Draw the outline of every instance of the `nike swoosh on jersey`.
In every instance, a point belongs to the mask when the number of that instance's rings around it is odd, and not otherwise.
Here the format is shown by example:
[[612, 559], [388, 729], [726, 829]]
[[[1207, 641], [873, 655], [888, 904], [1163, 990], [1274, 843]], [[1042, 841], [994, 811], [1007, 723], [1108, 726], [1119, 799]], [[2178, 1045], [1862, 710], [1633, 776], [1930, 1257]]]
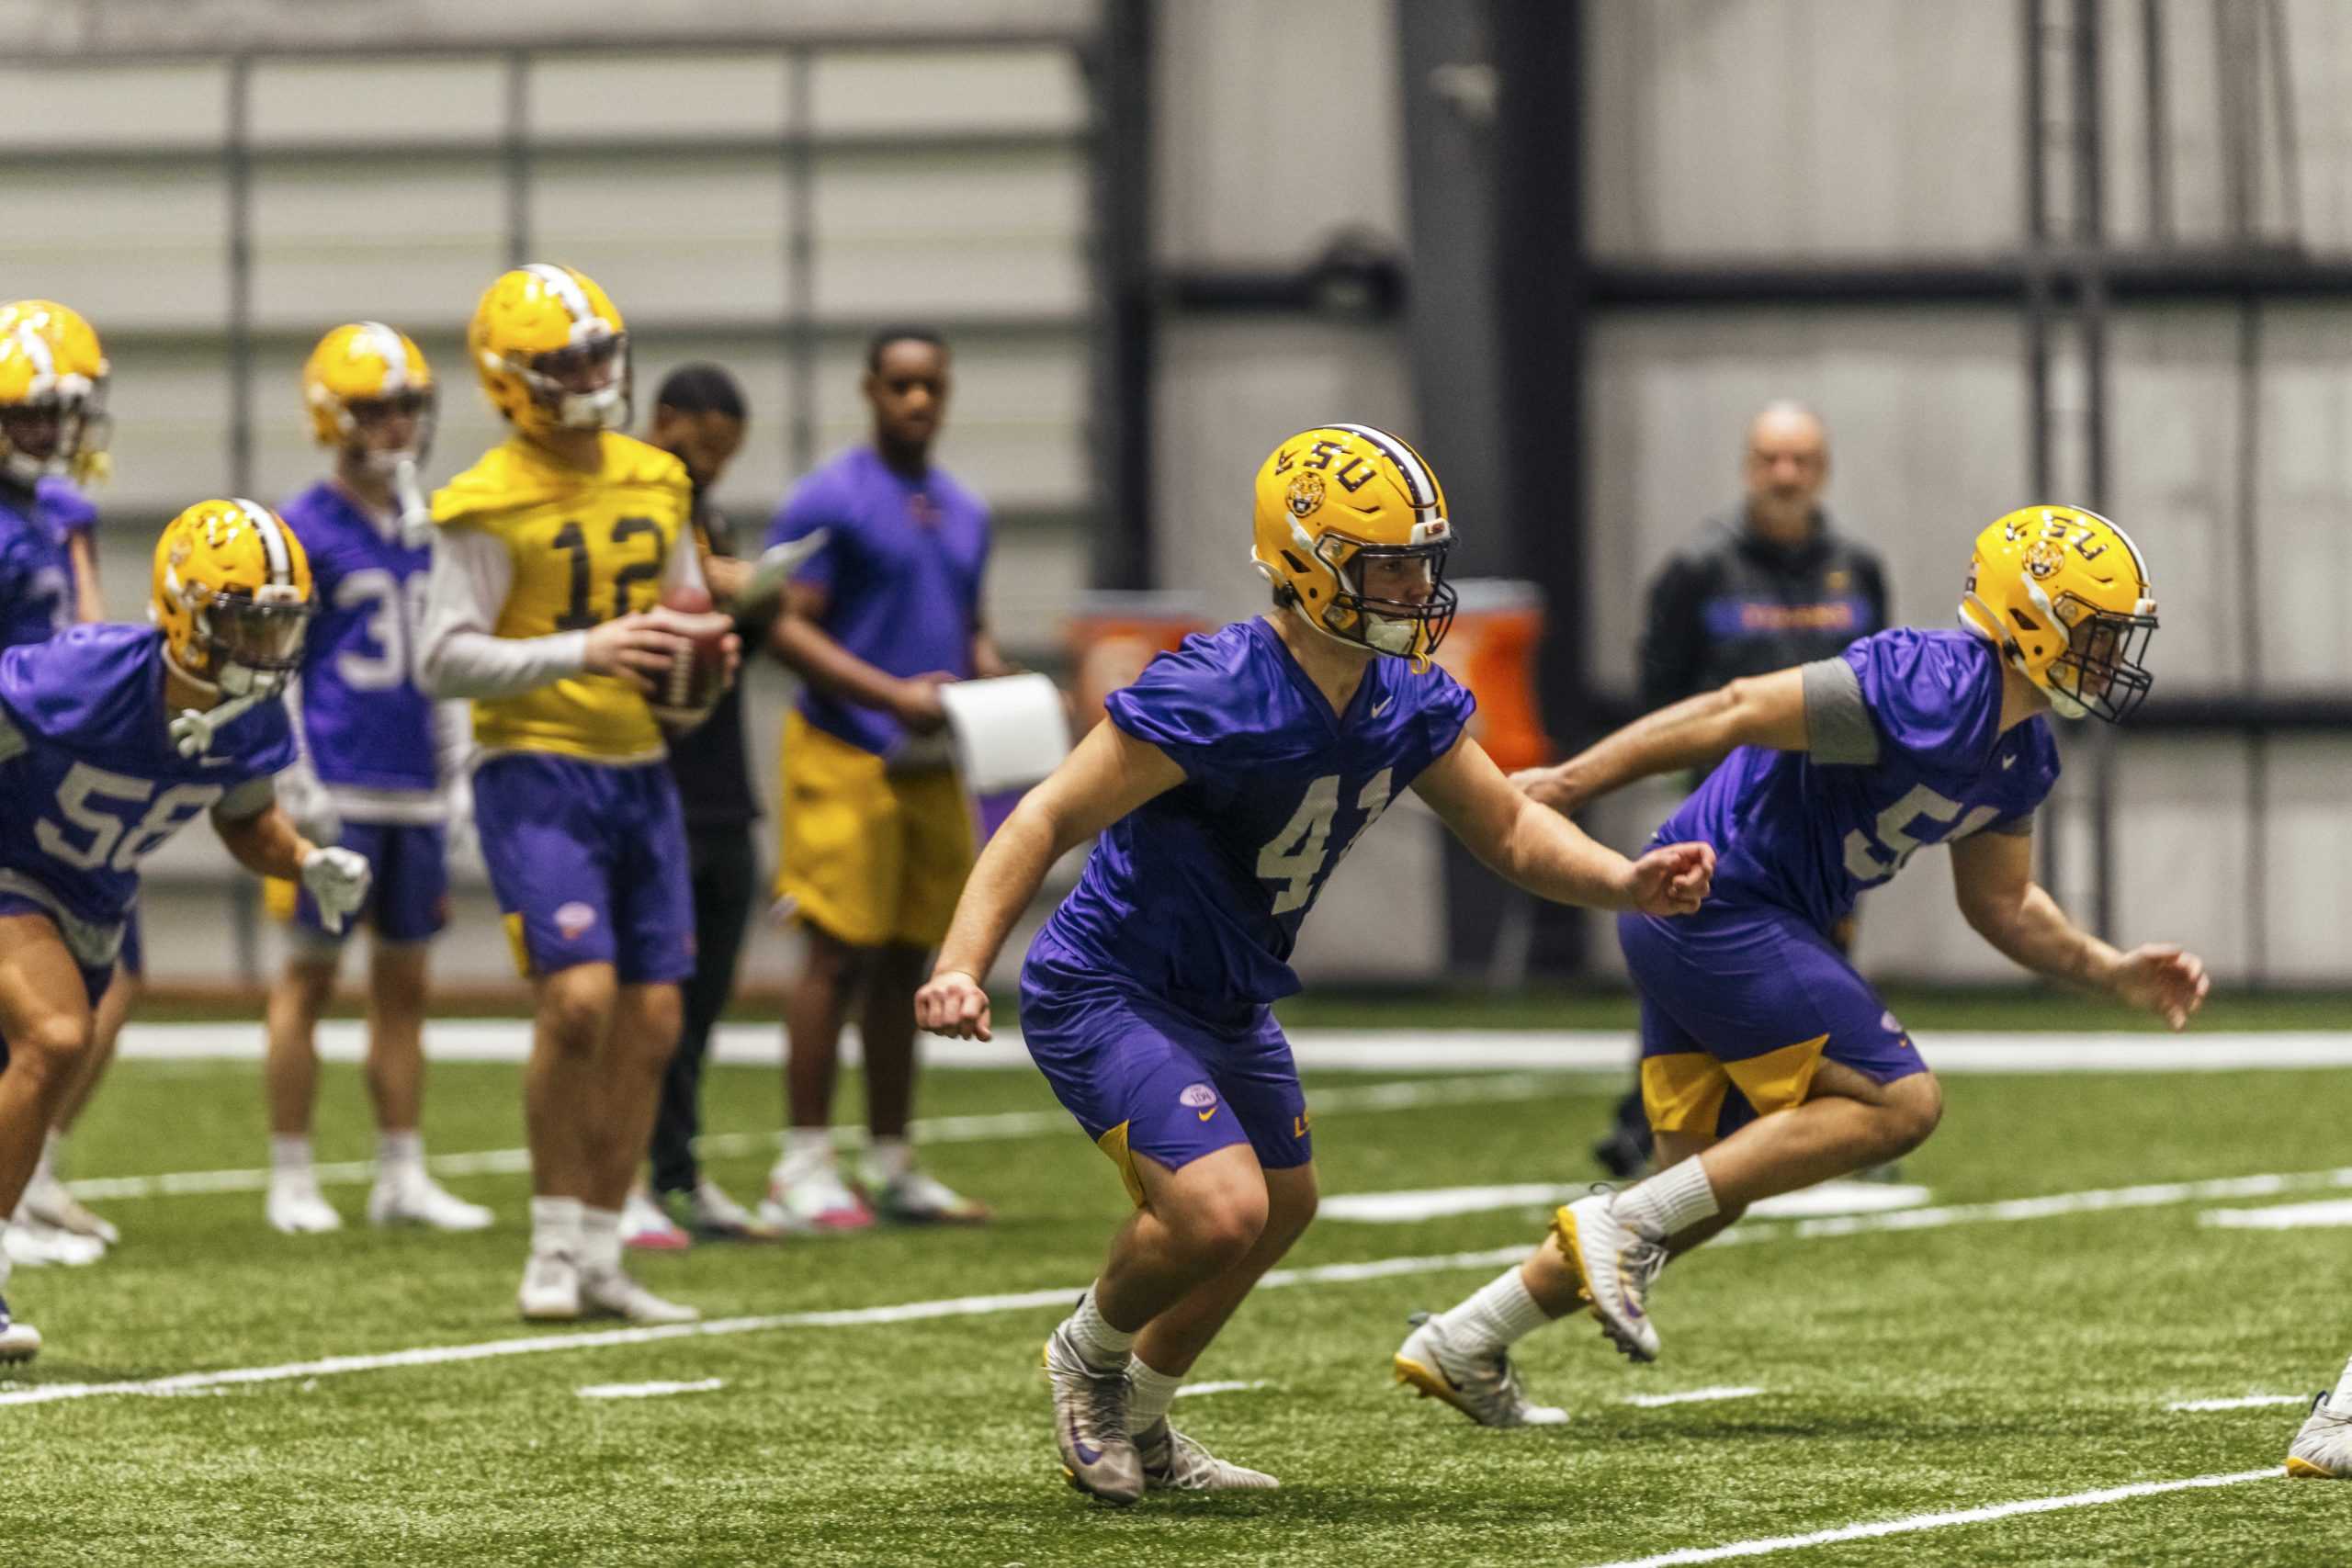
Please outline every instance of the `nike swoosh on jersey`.
[[1381, 701], [1370, 710], [1370, 717], [1376, 718], [1382, 716], [1393, 704], [1394, 697]]
[[2004, 757], [2001, 761], [2000, 766], [2005, 771], [2013, 767], [2017, 760], [2016, 754], [2012, 754]]

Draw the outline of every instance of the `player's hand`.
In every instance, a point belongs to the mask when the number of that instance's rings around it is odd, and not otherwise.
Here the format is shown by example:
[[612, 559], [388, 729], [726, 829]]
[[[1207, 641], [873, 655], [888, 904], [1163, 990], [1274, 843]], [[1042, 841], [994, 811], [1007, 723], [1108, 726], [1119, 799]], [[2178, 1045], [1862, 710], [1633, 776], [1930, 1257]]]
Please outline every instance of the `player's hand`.
[[1692, 913], [1701, 906], [1711, 888], [1715, 859], [1713, 847], [1702, 842], [1683, 842], [1653, 849], [1630, 864], [1621, 892], [1628, 908], [1654, 916], [1674, 916]]
[[2180, 1031], [2203, 1004], [2211, 985], [2202, 960], [2175, 944], [2154, 943], [2139, 946], [2122, 954], [2110, 976], [2110, 990], [2120, 1000], [2152, 1012], [2175, 1031]]
[[368, 860], [356, 852], [340, 847], [312, 847], [300, 859], [300, 880], [318, 906], [322, 922], [330, 933], [341, 931], [347, 918], [357, 910], [367, 897], [372, 874]]
[[989, 997], [973, 976], [958, 970], [941, 970], [917, 991], [914, 1000], [916, 1021], [924, 1031], [952, 1038], [975, 1039], [985, 1042], [991, 1039]]
[[933, 734], [946, 726], [946, 713], [939, 690], [957, 678], [946, 671], [933, 671], [899, 681], [893, 694], [892, 713], [908, 730], [916, 734]]
[[598, 624], [586, 632], [584, 666], [588, 672], [614, 676], [628, 682], [649, 698], [658, 694], [657, 683], [690, 649], [691, 643], [672, 623], [676, 612], [661, 610], [635, 613]]
[[1583, 795], [1571, 776], [1568, 763], [1564, 762], [1555, 766], [1535, 767], [1519, 770], [1510, 775], [1510, 784], [1539, 804], [1565, 814], [1570, 814], [1584, 803]]

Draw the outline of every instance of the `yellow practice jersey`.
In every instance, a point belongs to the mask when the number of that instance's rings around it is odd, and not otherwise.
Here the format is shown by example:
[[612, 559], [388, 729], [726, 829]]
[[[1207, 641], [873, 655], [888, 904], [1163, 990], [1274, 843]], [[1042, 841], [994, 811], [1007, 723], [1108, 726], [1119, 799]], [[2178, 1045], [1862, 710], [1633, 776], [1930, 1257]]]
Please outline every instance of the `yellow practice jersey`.
[[[593, 473], [569, 467], [519, 438], [509, 438], [435, 494], [431, 513], [436, 525], [478, 527], [503, 542], [513, 561], [513, 581], [493, 631], [500, 637], [526, 638], [583, 628], [655, 605], [665, 565], [692, 513], [692, 488], [684, 464], [666, 451], [607, 431], [600, 435], [602, 465]], [[644, 761], [663, 754], [662, 735], [641, 694], [617, 677], [582, 673], [514, 697], [473, 701], [476, 739], [484, 750], [537, 750], [611, 761]]]

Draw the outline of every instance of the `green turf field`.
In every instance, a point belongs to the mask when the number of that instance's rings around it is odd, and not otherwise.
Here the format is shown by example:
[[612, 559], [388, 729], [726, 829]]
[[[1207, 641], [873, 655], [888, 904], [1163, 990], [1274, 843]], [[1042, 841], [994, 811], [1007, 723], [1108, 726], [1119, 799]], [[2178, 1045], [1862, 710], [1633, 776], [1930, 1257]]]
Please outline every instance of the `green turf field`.
[[[2352, 1340], [2343, 1303], [2346, 1232], [2223, 1230], [2199, 1225], [2212, 1201], [1838, 1235], [1802, 1235], [1787, 1222], [1676, 1265], [1656, 1302], [1666, 1357], [1634, 1370], [1578, 1321], [1527, 1341], [1521, 1365], [1534, 1393], [1572, 1408], [1567, 1428], [1496, 1435], [1394, 1386], [1386, 1365], [1411, 1309], [1446, 1304], [1496, 1271], [1490, 1262], [1302, 1283], [1261, 1292], [1195, 1374], [1269, 1386], [1179, 1401], [1177, 1420], [1220, 1452], [1281, 1475], [1283, 1491], [1241, 1498], [1155, 1496], [1125, 1513], [1093, 1506], [1060, 1484], [1035, 1361], [1058, 1303], [574, 1348], [424, 1364], [0, 1406], [0, 1562], [1025, 1564], [1593, 1564], [1924, 1514], [2278, 1465], [2299, 1410], [2167, 1413], [2166, 1401], [2313, 1389], [2331, 1381]], [[51, 1348], [0, 1393], [538, 1337], [513, 1319], [525, 1182], [506, 1174], [449, 1179], [503, 1216], [487, 1235], [277, 1237], [264, 1228], [258, 1190], [106, 1201], [127, 1240], [96, 1269], [19, 1270], [9, 1296]], [[1944, 1130], [1904, 1168], [1943, 1205], [2268, 1172], [2317, 1172], [2345, 1163], [2335, 1074], [1951, 1078]], [[1125, 1203], [1111, 1168], [1078, 1134], [1046, 1119], [933, 1148], [942, 1176], [999, 1205], [1001, 1223], [981, 1233], [889, 1234], [639, 1260], [648, 1281], [724, 1319], [1080, 1287]], [[1786, 1552], [1791, 1564], [2341, 1562], [2345, 1489], [2267, 1480]], [[1388, 1109], [1348, 1108], [1372, 1078], [1329, 1074], [1312, 1083], [1326, 1193], [1575, 1179], [1615, 1082], [1591, 1077], [1507, 1080], [1508, 1097]], [[77, 1179], [253, 1167], [264, 1163], [255, 1067], [137, 1060], [122, 1065], [74, 1150]], [[1319, 1222], [1292, 1259], [1300, 1269], [1494, 1249], [1532, 1239], [1541, 1218], [1524, 1208], [1396, 1225]], [[519, 1143], [514, 1067], [443, 1066], [435, 1075], [427, 1126], [436, 1155]], [[1027, 1072], [956, 1072], [931, 1079], [932, 1115], [1053, 1111], [1042, 1083]], [[748, 1134], [775, 1125], [774, 1073], [723, 1067], [708, 1088], [715, 1130]], [[326, 1069], [320, 1156], [363, 1158], [369, 1149], [356, 1068]], [[583, 1384], [718, 1379], [723, 1388], [661, 1398], [589, 1401]], [[1766, 1391], [1736, 1400], [1638, 1408], [1623, 1397], [1732, 1385]], [[740, 1195], [755, 1191], [766, 1160], [750, 1151], [716, 1167]], [[328, 1189], [355, 1217], [364, 1187]]]

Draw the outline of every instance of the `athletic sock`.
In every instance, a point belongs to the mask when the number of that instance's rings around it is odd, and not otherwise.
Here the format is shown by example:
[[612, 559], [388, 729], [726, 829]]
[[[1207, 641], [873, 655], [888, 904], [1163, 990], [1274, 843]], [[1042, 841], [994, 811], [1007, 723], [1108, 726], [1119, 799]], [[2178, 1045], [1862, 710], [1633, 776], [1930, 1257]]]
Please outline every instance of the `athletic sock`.
[[1129, 1429], [1131, 1435], [1144, 1432], [1166, 1417], [1171, 1401], [1183, 1380], [1182, 1374], [1163, 1374], [1152, 1369], [1140, 1359], [1131, 1356], [1127, 1367], [1130, 1388], [1129, 1404]]
[[1100, 1314], [1095, 1303], [1095, 1288], [1090, 1285], [1061, 1330], [1091, 1370], [1102, 1373], [1124, 1365], [1128, 1359], [1135, 1334], [1115, 1329]]
[[0, 1292], [5, 1292], [13, 1265], [12, 1261], [4, 1250], [0, 1250]]
[[1718, 1201], [1699, 1157], [1690, 1156], [1616, 1195], [1611, 1211], [1621, 1222], [1654, 1241], [1664, 1240], [1719, 1213]]
[[582, 1205], [580, 1213], [581, 1244], [579, 1259], [582, 1269], [604, 1272], [617, 1271], [621, 1266], [620, 1212]]
[[560, 1256], [578, 1260], [581, 1251], [583, 1204], [574, 1197], [535, 1197], [530, 1201], [531, 1250], [534, 1257]]
[[834, 1163], [834, 1144], [830, 1127], [795, 1127], [786, 1129], [783, 1135], [782, 1149], [773, 1174], [775, 1179], [786, 1182], [803, 1179]]
[[388, 1181], [424, 1177], [424, 1168], [421, 1131], [411, 1129], [399, 1131], [383, 1131], [379, 1134], [378, 1176], [379, 1180]]
[[1517, 1341], [1552, 1320], [1526, 1287], [1521, 1266], [1515, 1264], [1438, 1319], [1450, 1333], [1459, 1337], [1479, 1353], [1506, 1349]]
[[2331, 1415], [2352, 1419], [2352, 1360], [2347, 1360], [2346, 1367], [2327, 1402], [2327, 1406]]
[[52, 1129], [46, 1134], [41, 1153], [28, 1188], [37, 1187], [44, 1182], [62, 1179], [66, 1134], [61, 1131]]
[[864, 1168], [876, 1183], [886, 1185], [900, 1179], [913, 1168], [913, 1153], [908, 1140], [904, 1136], [888, 1137], [876, 1136], [871, 1139], [864, 1161]]
[[271, 1171], [274, 1179], [310, 1178], [312, 1173], [312, 1143], [308, 1134], [273, 1134], [270, 1139]]

